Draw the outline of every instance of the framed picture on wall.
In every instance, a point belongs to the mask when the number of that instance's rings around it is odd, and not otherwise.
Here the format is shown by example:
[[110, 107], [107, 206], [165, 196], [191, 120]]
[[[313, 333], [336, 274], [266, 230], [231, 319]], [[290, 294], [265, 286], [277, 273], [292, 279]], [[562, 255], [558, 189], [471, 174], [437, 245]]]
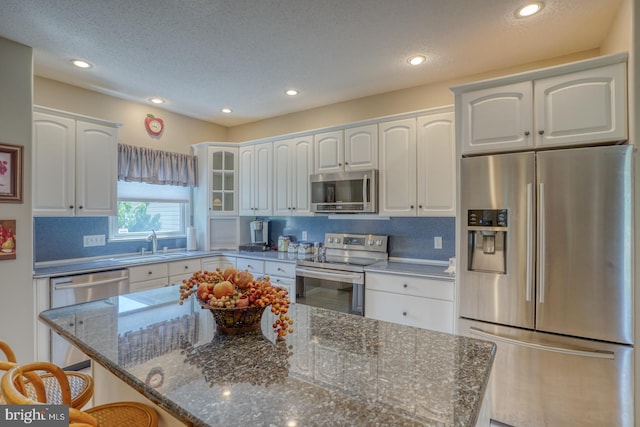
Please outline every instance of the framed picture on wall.
[[0, 219], [0, 261], [7, 260], [16, 259], [16, 220], [4, 220]]
[[23, 146], [0, 143], [0, 203], [21, 203], [23, 191]]

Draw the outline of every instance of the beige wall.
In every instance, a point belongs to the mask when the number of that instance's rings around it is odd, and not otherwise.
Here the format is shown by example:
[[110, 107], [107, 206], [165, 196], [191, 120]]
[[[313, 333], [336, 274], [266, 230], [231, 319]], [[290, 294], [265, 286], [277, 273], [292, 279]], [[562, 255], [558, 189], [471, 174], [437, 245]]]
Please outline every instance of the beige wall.
[[[131, 145], [149, 147], [173, 152], [188, 153], [192, 144], [207, 141], [227, 141], [227, 127], [191, 118], [163, 110], [150, 105], [135, 103], [40, 77], [34, 77], [34, 104], [94, 117], [123, 124], [118, 133], [119, 142]], [[152, 137], [145, 131], [144, 122], [148, 113], [163, 119], [165, 126], [164, 132], [159, 137]]]
[[633, 0], [623, 0], [615, 20], [614, 21], [607, 37], [601, 45], [601, 51], [603, 55], [620, 52], [630, 52], [632, 39], [632, 18], [633, 20], [631, 9]]
[[348, 101], [237, 126], [230, 128], [228, 133], [229, 141], [240, 142], [326, 127], [344, 124], [352, 122], [454, 104], [453, 94], [448, 88], [464, 83], [507, 75], [589, 58], [600, 55], [599, 48], [574, 54], [526, 64], [506, 69], [496, 70], [459, 79], [405, 89]]
[[16, 219], [16, 260], [0, 260], [0, 338], [8, 342], [14, 349], [19, 361], [32, 361], [35, 357], [35, 330], [37, 319], [34, 288], [32, 284], [33, 249], [31, 198], [32, 82], [32, 48], [7, 40], [0, 37], [0, 57], [4, 66], [0, 67], [0, 142], [23, 146], [23, 203], [0, 203], [0, 219]]

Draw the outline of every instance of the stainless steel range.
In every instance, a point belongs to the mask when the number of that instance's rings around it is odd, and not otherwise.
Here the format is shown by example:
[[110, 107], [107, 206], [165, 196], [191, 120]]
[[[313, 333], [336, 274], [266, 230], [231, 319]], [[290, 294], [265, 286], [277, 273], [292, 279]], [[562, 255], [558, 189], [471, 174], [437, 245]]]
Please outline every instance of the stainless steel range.
[[296, 275], [296, 302], [337, 311], [360, 315], [364, 315], [364, 267], [388, 258], [387, 249], [388, 237], [383, 235], [327, 233], [324, 240], [324, 246], [320, 252], [306, 258], [297, 260]]

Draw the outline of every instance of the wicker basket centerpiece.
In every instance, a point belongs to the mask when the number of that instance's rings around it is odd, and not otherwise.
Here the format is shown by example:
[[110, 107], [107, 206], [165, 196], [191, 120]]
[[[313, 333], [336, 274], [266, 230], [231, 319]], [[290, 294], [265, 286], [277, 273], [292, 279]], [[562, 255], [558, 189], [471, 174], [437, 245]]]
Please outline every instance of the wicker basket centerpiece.
[[247, 271], [240, 271], [234, 268], [228, 268], [223, 272], [220, 268], [213, 272], [205, 271], [199, 271], [193, 274], [189, 279], [185, 279], [180, 287], [180, 304], [194, 292], [202, 307], [211, 311], [219, 334], [236, 334], [260, 329], [262, 315], [267, 306], [271, 306], [271, 311], [277, 316], [273, 326], [279, 337], [283, 337], [292, 332], [293, 321], [287, 314], [290, 302], [286, 288], [272, 285], [268, 276], [256, 279]]

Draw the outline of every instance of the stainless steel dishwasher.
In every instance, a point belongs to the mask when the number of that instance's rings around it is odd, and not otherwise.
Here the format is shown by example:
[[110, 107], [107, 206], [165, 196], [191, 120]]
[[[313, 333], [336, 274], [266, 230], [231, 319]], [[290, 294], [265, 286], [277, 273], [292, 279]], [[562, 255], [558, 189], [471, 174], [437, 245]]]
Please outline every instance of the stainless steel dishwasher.
[[[129, 278], [127, 269], [119, 269], [94, 273], [52, 278], [50, 279], [51, 293], [51, 308], [57, 308], [80, 303], [103, 300], [104, 308], [100, 317], [84, 318], [77, 315], [69, 318], [67, 327], [73, 328], [77, 331], [81, 331], [88, 327], [90, 322], [101, 322], [105, 329], [109, 327], [109, 319], [115, 320], [118, 308], [116, 296], [129, 293]], [[90, 363], [88, 356], [52, 331], [51, 336], [51, 362], [70, 370], [78, 370], [88, 367]], [[105, 339], [103, 335], [95, 339]]]

